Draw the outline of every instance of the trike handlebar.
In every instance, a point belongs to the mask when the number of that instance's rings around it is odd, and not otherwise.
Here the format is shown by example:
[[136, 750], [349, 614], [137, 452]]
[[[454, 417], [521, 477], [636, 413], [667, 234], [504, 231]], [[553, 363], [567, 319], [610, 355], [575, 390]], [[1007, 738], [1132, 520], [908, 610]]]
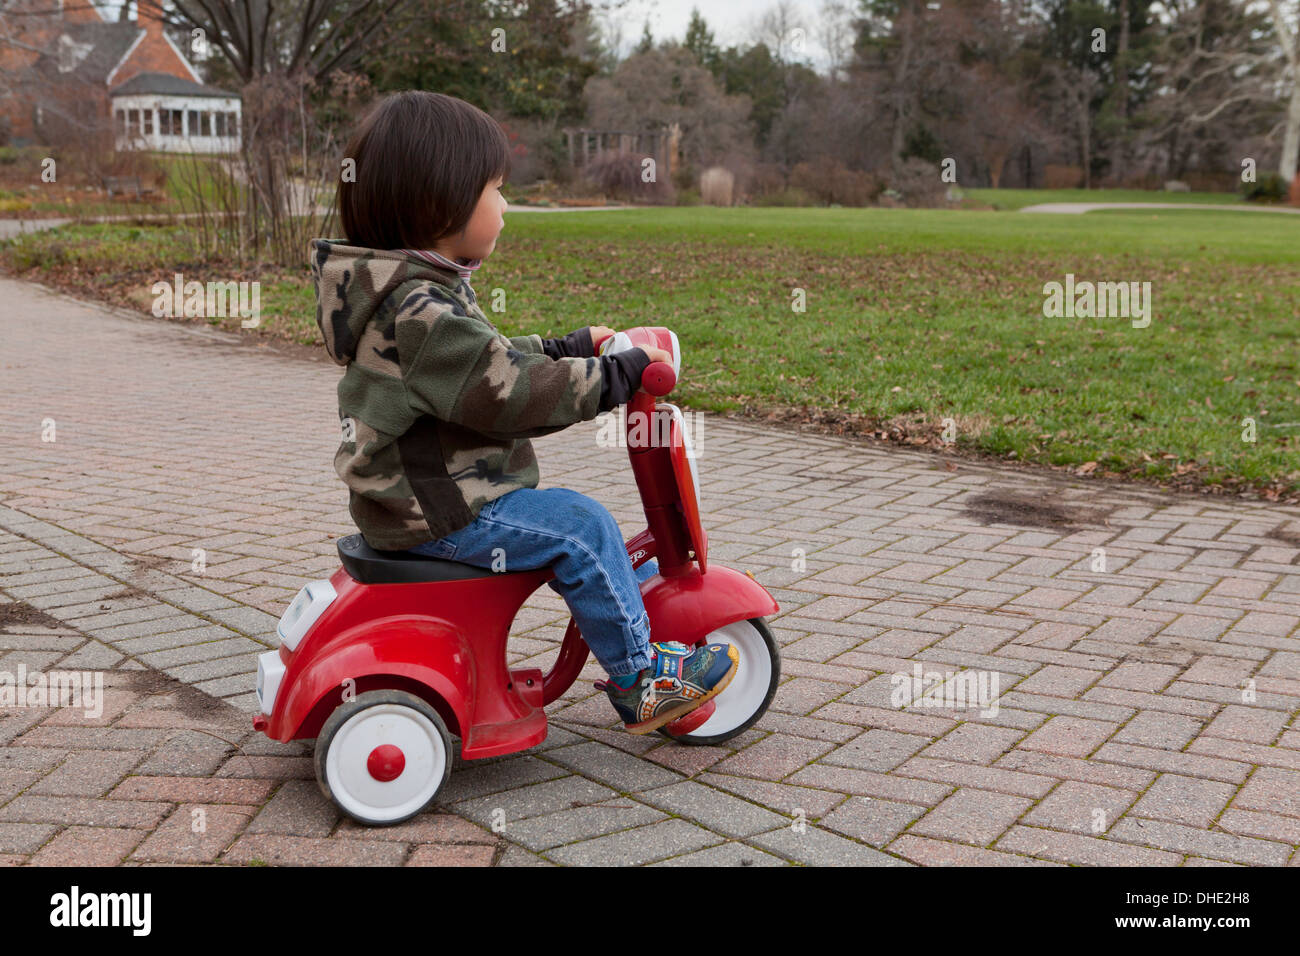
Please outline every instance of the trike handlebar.
[[667, 395], [676, 385], [676, 374], [671, 365], [662, 361], [651, 362], [642, 375], [641, 388], [651, 395], [657, 397]]
[[637, 347], [662, 349], [672, 356], [671, 364], [663, 361], [652, 362], [642, 373], [640, 388], [655, 398], [667, 395], [675, 387], [680, 367], [680, 347], [676, 335], [667, 327], [648, 327], [642, 326], [602, 337], [600, 341], [595, 343], [597, 354], [602, 355], [629, 350]]

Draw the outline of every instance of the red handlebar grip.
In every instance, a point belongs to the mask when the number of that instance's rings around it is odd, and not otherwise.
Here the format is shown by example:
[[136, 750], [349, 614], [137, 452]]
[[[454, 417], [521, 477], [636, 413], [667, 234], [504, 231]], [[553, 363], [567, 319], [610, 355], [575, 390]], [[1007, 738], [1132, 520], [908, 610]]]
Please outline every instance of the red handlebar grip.
[[641, 387], [648, 393], [656, 397], [667, 395], [676, 385], [676, 376], [671, 365], [660, 360], [652, 363], [643, 371]]

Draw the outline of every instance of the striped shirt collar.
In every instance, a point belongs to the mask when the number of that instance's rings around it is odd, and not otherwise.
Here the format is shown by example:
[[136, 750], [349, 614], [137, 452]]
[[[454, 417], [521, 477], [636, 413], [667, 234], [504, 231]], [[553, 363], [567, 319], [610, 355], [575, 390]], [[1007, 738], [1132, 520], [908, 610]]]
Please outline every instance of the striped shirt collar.
[[432, 250], [401, 249], [400, 252], [423, 260], [439, 267], [457, 272], [464, 281], [469, 282], [474, 271], [481, 267], [482, 259], [474, 259], [461, 262], [454, 261]]

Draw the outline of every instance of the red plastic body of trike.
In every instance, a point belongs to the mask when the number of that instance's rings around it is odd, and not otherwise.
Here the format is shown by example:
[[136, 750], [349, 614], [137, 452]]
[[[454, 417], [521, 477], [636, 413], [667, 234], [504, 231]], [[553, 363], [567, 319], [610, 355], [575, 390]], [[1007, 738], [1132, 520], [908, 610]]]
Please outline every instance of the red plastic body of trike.
[[[314, 738], [340, 699], [340, 690], [404, 689], [428, 701], [462, 742], [462, 759], [490, 757], [526, 749], [544, 741], [548, 727], [543, 708], [575, 683], [590, 652], [572, 620], [551, 671], [507, 667], [506, 644], [512, 622], [526, 598], [554, 575], [549, 568], [502, 573], [465, 580], [363, 585], [340, 566], [329, 580], [337, 595], [292, 651], [282, 644], [278, 653], [285, 666], [271, 714], [254, 717], [253, 726], [277, 741]], [[694, 469], [676, 432], [671, 442], [632, 442], [634, 414], [655, 415], [655, 397], [642, 390], [627, 405], [628, 454], [649, 526], [626, 544], [634, 567], [656, 557], [661, 570], [640, 585], [654, 641], [702, 642], [708, 634], [733, 622], [770, 615], [780, 609], [774, 598], [750, 576], [707, 562], [707, 540], [697, 511]], [[672, 367], [656, 362], [643, 377], [644, 386], [664, 395], [676, 380]], [[632, 329], [644, 344], [670, 345], [668, 329]]]

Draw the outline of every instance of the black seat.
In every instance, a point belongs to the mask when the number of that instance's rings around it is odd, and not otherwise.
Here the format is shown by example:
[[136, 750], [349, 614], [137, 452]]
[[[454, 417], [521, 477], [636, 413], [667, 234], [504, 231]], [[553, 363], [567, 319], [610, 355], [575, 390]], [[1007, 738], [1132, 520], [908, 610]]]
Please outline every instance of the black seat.
[[354, 580], [364, 584], [413, 583], [464, 580], [493, 576], [494, 571], [455, 561], [423, 556], [403, 551], [382, 551], [371, 548], [360, 533], [337, 539], [337, 548], [343, 567]]

